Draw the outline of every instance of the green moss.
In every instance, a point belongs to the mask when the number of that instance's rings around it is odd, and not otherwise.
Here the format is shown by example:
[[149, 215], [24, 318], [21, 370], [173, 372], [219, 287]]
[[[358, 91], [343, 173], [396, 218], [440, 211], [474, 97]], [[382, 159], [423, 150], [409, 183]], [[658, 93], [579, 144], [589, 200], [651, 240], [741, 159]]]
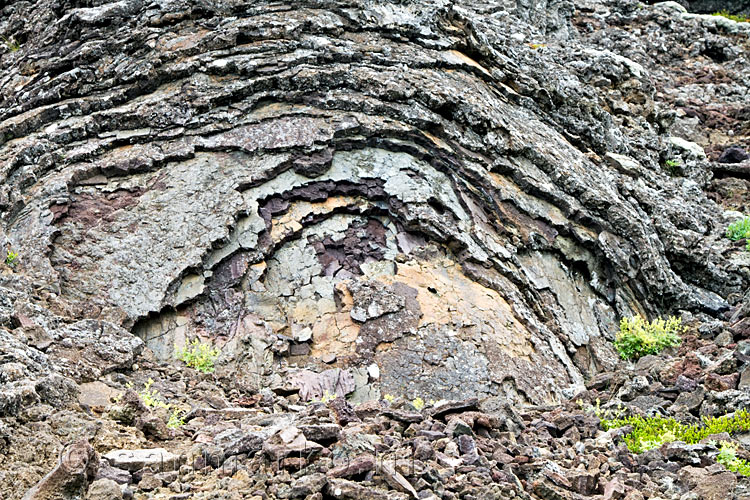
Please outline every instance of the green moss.
[[714, 16], [720, 16], [738, 22], [750, 22], [750, 17], [740, 15], [736, 15], [730, 14], [728, 10], [722, 10], [711, 14]]
[[685, 329], [681, 323], [681, 319], [674, 317], [670, 317], [666, 320], [659, 318], [649, 323], [642, 316], [636, 316], [629, 318], [622, 318], [620, 322], [620, 332], [616, 335], [615, 348], [623, 359], [629, 360], [636, 359], [649, 354], [657, 354], [667, 347], [678, 345], [681, 341], [679, 336]]
[[750, 413], [745, 410], [736, 411], [733, 416], [713, 417], [703, 417], [702, 424], [690, 425], [685, 425], [672, 418], [634, 416], [609, 420], [602, 420], [601, 425], [606, 430], [623, 427], [629, 425], [633, 427], [632, 431], [623, 438], [629, 450], [634, 453], [640, 453], [673, 441], [680, 441], [690, 444], [695, 444], [710, 435], [725, 432], [730, 434], [738, 432], [746, 432], [750, 430]]
[[210, 344], [201, 342], [197, 339], [187, 343], [186, 349], [181, 350], [177, 349], [175, 353], [177, 358], [184, 362], [188, 366], [204, 373], [212, 373], [214, 370], [214, 362], [220, 353], [220, 350], [213, 348]]

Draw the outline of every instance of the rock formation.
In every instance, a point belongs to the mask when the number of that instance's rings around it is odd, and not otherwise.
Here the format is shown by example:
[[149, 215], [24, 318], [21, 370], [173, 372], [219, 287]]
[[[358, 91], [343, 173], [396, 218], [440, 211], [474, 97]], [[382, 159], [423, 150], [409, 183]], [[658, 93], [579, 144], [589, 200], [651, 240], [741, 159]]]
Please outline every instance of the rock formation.
[[[94, 491], [117, 491], [108, 481], [149, 492], [168, 485], [180, 495], [202, 469], [221, 470], [228, 456], [248, 475], [266, 459], [297, 470], [312, 464], [311, 453], [334, 461], [321, 470], [290, 479], [277, 498], [398, 498], [461, 490], [420, 484], [442, 467], [485, 469], [473, 481], [507, 483], [509, 489], [471, 493], [476, 499], [512, 493], [523, 498], [570, 498], [550, 491], [561, 489], [619, 499], [633, 488], [601, 462], [585, 466], [595, 477], [569, 478], [579, 464], [560, 464], [578, 440], [611, 454], [590, 415], [577, 414], [571, 398], [592, 402], [592, 391], [620, 389], [602, 374], [620, 373], [624, 365], [612, 348], [619, 318], [681, 314], [706, 352], [721, 359], [722, 350], [749, 335], [750, 253], [724, 237], [725, 226], [750, 210], [750, 23], [690, 13], [674, 1], [648, 6], [632, 1], [302, 0], [291, 4], [256, 0], [38, 0], [13, 3], [0, 9], [0, 32], [6, 45], [0, 58], [0, 244], [19, 255], [0, 275], [0, 420], [11, 436], [0, 473], [0, 497], [19, 498], [49, 471], [65, 440], [58, 437], [26, 456], [17, 446], [34, 440], [34, 427], [91, 441], [94, 450], [151, 448], [149, 442], [177, 439], [163, 452], [191, 458], [190, 469], [130, 468], [103, 461]], [[398, 462], [377, 468], [381, 491], [351, 480], [372, 474], [388, 441], [364, 442], [385, 429], [399, 435], [390, 452], [404, 449], [403, 437], [434, 471], [408, 475]], [[164, 427], [164, 415], [141, 406], [136, 393], [150, 378], [161, 396], [185, 407], [187, 424], [176, 436]], [[204, 376], [176, 364], [175, 352], [197, 337], [221, 350], [214, 375]], [[406, 409], [405, 400], [464, 401], [449, 412], [454, 418]], [[549, 467], [523, 447], [558, 438]], [[703, 360], [700, 382], [715, 389], [734, 382], [716, 379]], [[360, 458], [344, 466], [334, 460], [344, 449]], [[704, 470], [681, 476], [681, 495]], [[263, 491], [257, 478], [247, 477], [242, 487]], [[671, 372], [651, 393], [676, 382]], [[745, 359], [715, 377], [740, 372]], [[244, 424], [263, 427], [247, 434]]]

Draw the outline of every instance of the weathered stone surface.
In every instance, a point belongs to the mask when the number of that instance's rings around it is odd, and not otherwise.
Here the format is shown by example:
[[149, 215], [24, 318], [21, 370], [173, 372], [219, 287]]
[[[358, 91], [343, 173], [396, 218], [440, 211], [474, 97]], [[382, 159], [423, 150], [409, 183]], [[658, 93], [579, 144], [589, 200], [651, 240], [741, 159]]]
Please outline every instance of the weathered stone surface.
[[[674, 1], [648, 6], [633, 0], [420, 0], [304, 0], [296, 2], [175, 0], [34, 0], [1, 3], [0, 27], [0, 250], [19, 254], [0, 265], [0, 495], [15, 500], [32, 486], [54, 483], [47, 475], [64, 445], [82, 435], [123, 469], [102, 466], [98, 478], [120, 483], [123, 498], [389, 498], [605, 498], [679, 500], [748, 496], [748, 482], [717, 466], [715, 446], [673, 444], [635, 456], [621, 445], [628, 428], [603, 431], [595, 414], [665, 414], [687, 423], [747, 408], [750, 264], [745, 242], [725, 239], [725, 227], [750, 212], [748, 81], [748, 23], [687, 11]], [[679, 314], [688, 328], [680, 347], [628, 364], [611, 348], [619, 318], [637, 313], [652, 317]], [[212, 373], [203, 373], [174, 360], [175, 351], [195, 337], [222, 350]], [[111, 453], [152, 447], [154, 438], [169, 456], [119, 458]], [[149, 379], [168, 409], [147, 409]], [[86, 480], [70, 480], [71, 496], [84, 498]], [[738, 456], [748, 458], [745, 436], [723, 435], [739, 442]], [[339, 468], [353, 457], [364, 457], [355, 468]], [[733, 12], [747, 11], [742, 2], [726, 2]]]
[[133, 472], [148, 467], [164, 471], [173, 470], [177, 470], [181, 464], [179, 457], [163, 448], [155, 448], [151, 449], [114, 450], [102, 456], [109, 462], [111, 466]]
[[79, 440], [64, 449], [60, 457], [58, 465], [43, 478], [37, 485], [32, 488], [23, 496], [23, 500], [66, 500], [74, 496], [80, 497], [84, 495], [95, 475], [98, 465], [98, 456], [91, 445], [85, 440]]
[[[161, 359], [171, 358], [174, 344], [199, 334], [234, 343], [237, 334], [256, 340], [278, 334], [307, 343], [293, 349], [295, 357], [319, 359], [329, 353], [345, 364], [379, 365], [383, 391], [430, 397], [506, 396], [518, 401], [551, 402], [582, 388], [584, 378], [617, 362], [609, 343], [617, 317], [639, 311], [657, 314], [666, 306], [716, 314], [728, 307], [723, 298], [747, 285], [746, 273], [727, 281], [727, 267], [712, 249], [722, 243], [721, 212], [701, 190], [707, 183], [706, 162], [693, 138], [670, 134], [649, 73], [656, 65], [652, 57], [609, 42], [571, 24], [572, 6], [545, 2], [499, 6], [518, 23], [485, 14], [483, 2], [394, 5], [388, 2], [341, 4], [300, 3], [292, 10], [223, 4], [207, 8], [172, 2], [152, 8], [136, 0], [83, 8], [60, 19], [42, 0], [9, 8], [0, 29], [23, 40], [23, 48], [3, 58], [0, 163], [3, 236], [13, 248], [23, 248], [22, 271], [56, 294], [67, 312], [102, 326], [98, 352], [78, 337], [97, 338], [91, 322], [51, 329], [54, 340], [71, 339], [49, 346], [56, 357], [69, 357], [65, 371], [77, 381], [88, 381], [131, 362], [140, 345], [120, 345], [114, 327], [132, 328]], [[47, 54], [41, 41], [62, 40], [70, 24], [90, 45]], [[258, 346], [247, 384], [267, 385], [272, 377], [264, 349]], [[106, 43], [137, 44], [150, 29], [158, 40], [121, 59]], [[682, 176], [671, 177], [658, 166], [669, 148], [683, 157]], [[662, 15], [655, 9], [636, 14], [622, 10], [646, 23]], [[578, 14], [582, 24], [591, 13], [605, 7], [584, 5]], [[249, 55], [244, 45], [278, 40]], [[679, 26], [711, 21], [677, 16]], [[241, 362], [229, 348], [225, 366]], [[27, 77], [47, 72], [49, 83]], [[290, 26], [279, 29], [274, 19], [283, 17]], [[38, 33], [26, 32], [25, 24], [42, 27]], [[553, 42], [538, 51], [534, 40]]]
[[291, 386], [299, 389], [300, 396], [304, 401], [315, 400], [319, 400], [325, 396], [330, 397], [344, 397], [355, 389], [354, 379], [352, 375], [349, 371], [336, 368], [317, 373], [305, 370], [296, 373], [291, 377], [289, 382]]
[[280, 460], [291, 454], [306, 455], [317, 452], [323, 448], [319, 443], [308, 440], [300, 430], [295, 427], [289, 427], [280, 431], [270, 438], [264, 441], [262, 445], [263, 449], [272, 460]]
[[367, 454], [362, 454], [350, 459], [346, 459], [344, 463], [335, 467], [328, 471], [328, 476], [334, 478], [346, 478], [366, 473], [374, 469], [376, 465], [376, 461], [373, 455]]
[[120, 500], [123, 498], [121, 489], [117, 483], [110, 479], [98, 479], [92, 483], [86, 494], [86, 500]]

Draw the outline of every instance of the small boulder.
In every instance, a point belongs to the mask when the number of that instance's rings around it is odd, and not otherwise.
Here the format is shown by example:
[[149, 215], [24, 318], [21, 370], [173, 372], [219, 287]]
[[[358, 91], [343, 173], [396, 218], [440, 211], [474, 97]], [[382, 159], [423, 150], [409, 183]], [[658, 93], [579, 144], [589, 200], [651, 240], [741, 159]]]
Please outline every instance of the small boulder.
[[98, 479], [92, 483], [88, 490], [86, 497], [86, 500], [122, 500], [123, 496], [120, 486], [114, 481], [110, 479]]
[[742, 148], [737, 146], [730, 146], [723, 151], [718, 160], [719, 163], [738, 163], [742, 162], [746, 160], [750, 157], [746, 151]]

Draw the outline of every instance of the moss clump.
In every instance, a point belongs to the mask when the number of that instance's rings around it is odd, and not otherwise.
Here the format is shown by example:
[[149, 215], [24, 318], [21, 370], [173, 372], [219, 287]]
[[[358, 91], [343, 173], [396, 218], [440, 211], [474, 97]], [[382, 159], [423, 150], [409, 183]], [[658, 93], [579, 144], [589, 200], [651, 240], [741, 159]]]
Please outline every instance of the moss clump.
[[672, 418], [634, 416], [609, 420], [602, 420], [601, 425], [606, 430], [623, 427], [628, 425], [633, 427], [632, 431], [623, 438], [629, 450], [634, 453], [640, 453], [674, 441], [680, 441], [690, 444], [695, 444], [710, 435], [725, 432], [730, 433], [750, 431], [750, 413], [745, 410], [736, 411], [732, 416], [712, 417], [703, 417], [702, 424], [688, 425], [683, 424]]
[[726, 10], [717, 11], [711, 15], [715, 16], [719, 16], [738, 22], [750, 22], [750, 17], [739, 15], [734, 15], [728, 12], [730, 11]]
[[677, 345], [681, 342], [680, 335], [685, 329], [681, 323], [681, 319], [674, 317], [670, 317], [666, 320], [659, 318], [650, 323], [640, 316], [634, 316], [630, 318], [622, 318], [620, 322], [620, 332], [616, 335], [615, 348], [623, 359], [628, 360], [637, 359], [645, 355], [660, 353], [664, 348]]

